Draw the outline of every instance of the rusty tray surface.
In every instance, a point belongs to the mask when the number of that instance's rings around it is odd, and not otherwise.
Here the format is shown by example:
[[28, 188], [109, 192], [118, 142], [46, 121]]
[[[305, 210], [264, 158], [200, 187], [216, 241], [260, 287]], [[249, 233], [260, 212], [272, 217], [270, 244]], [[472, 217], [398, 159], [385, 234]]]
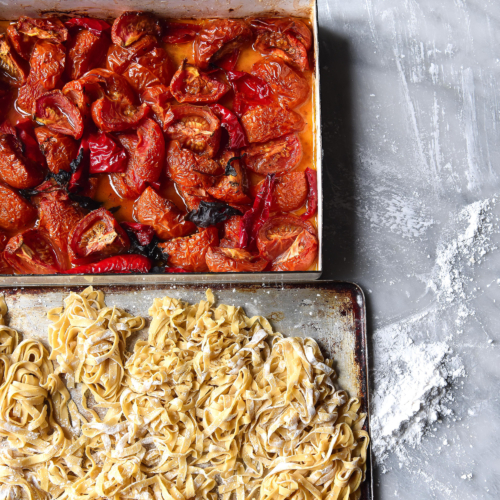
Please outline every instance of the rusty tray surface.
[[[286, 336], [311, 337], [317, 341], [324, 355], [335, 360], [334, 367], [337, 373], [337, 386], [361, 400], [361, 411], [368, 414], [365, 427], [369, 431], [369, 405], [365, 305], [363, 291], [356, 285], [351, 283], [328, 281], [315, 281], [306, 283], [243, 284], [215, 283], [210, 285], [217, 302], [243, 307], [249, 317], [258, 314], [268, 318], [275, 330]], [[72, 291], [81, 291], [85, 287], [59, 287], [47, 286], [38, 288], [24, 287], [14, 288], [8, 287], [0, 288], [0, 293], [4, 294], [8, 308], [7, 324], [21, 333], [24, 338], [36, 338], [48, 347], [47, 330], [50, 323], [46, 316], [48, 310], [61, 305], [64, 298]], [[154, 299], [166, 295], [192, 303], [196, 303], [205, 298], [206, 283], [147, 286], [96, 286], [104, 292], [107, 305], [120, 307], [133, 314], [143, 316], [146, 320], [146, 328], [137, 334], [136, 338], [146, 337], [149, 320], [148, 310]], [[362, 487], [362, 500], [373, 500], [372, 471], [372, 462], [370, 454], [367, 463], [367, 477]]]

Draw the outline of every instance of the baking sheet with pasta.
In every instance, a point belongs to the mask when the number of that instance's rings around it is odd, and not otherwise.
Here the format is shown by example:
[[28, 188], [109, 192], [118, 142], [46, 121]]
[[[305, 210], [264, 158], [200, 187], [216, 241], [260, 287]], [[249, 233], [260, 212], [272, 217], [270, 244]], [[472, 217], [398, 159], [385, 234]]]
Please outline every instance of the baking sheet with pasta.
[[[364, 300], [361, 290], [353, 284], [334, 282], [314, 282], [302, 284], [249, 285], [232, 286], [228, 284], [215, 284], [211, 286], [217, 302], [244, 307], [248, 316], [259, 315], [267, 317], [275, 330], [286, 336], [311, 337], [317, 341], [325, 356], [335, 358], [334, 367], [338, 375], [337, 383], [340, 388], [348, 391], [350, 396], [359, 398], [361, 402], [360, 411], [368, 413], [368, 395], [366, 335]], [[60, 306], [70, 290], [80, 291], [84, 288], [47, 287], [34, 289], [28, 288], [7, 288], [0, 291], [4, 294], [8, 309], [7, 324], [21, 333], [23, 339], [32, 338], [39, 340], [48, 348], [48, 327], [50, 323], [46, 311]], [[96, 287], [105, 293], [107, 306], [116, 306], [134, 315], [143, 316], [146, 320], [146, 327], [131, 337], [129, 343], [146, 338], [150, 319], [147, 313], [155, 298], [168, 296], [195, 304], [205, 298], [206, 287], [202, 285], [162, 285], [151, 287]], [[367, 479], [362, 488], [362, 499], [372, 500], [372, 487], [371, 460], [367, 468]], [[72, 398], [80, 405], [79, 394], [72, 390]], [[367, 419], [366, 430], [369, 424]]]

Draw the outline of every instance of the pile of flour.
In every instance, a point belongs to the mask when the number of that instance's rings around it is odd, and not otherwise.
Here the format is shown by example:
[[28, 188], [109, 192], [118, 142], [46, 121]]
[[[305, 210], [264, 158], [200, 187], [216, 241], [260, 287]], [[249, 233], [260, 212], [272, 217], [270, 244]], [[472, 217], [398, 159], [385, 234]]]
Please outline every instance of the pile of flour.
[[426, 280], [427, 290], [434, 296], [430, 306], [418, 314], [408, 317], [375, 331], [373, 340], [375, 364], [377, 368], [373, 374], [375, 392], [372, 396], [371, 421], [372, 449], [378, 463], [382, 463], [390, 454], [395, 453], [404, 461], [406, 446], [416, 447], [434, 422], [450, 415], [449, 403], [453, 400], [453, 387], [458, 378], [466, 375], [461, 359], [453, 353], [447, 342], [432, 342], [432, 332], [438, 329], [448, 331], [451, 336], [460, 328], [466, 318], [474, 313], [469, 304], [470, 292], [466, 293], [467, 283], [471, 281], [474, 266], [480, 263], [489, 252], [496, 248], [490, 238], [497, 229], [493, 221], [492, 210], [498, 200], [494, 198], [473, 203], [464, 208], [452, 221], [451, 227], [455, 227], [443, 240], [437, 249], [433, 268]]

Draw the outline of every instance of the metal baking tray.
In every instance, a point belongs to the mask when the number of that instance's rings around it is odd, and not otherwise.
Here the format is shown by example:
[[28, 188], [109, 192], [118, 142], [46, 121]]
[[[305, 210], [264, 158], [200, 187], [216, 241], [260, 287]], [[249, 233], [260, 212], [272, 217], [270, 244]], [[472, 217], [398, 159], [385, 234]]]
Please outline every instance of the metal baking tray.
[[231, 273], [201, 273], [126, 275], [0, 275], [0, 286], [82, 285], [86, 284], [105, 285], [114, 284], [129, 285], [170, 283], [174, 282], [199, 283], [234, 282], [310, 281], [320, 278], [323, 268], [323, 257], [322, 253], [323, 229], [322, 156], [321, 131], [318, 30], [318, 12], [316, 0], [172, 0], [168, 1], [136, 0], [58, 0], [6, 0], [2, 5], [0, 17], [4, 20], [14, 20], [22, 15], [35, 17], [48, 14], [87, 15], [104, 18], [117, 17], [121, 12], [129, 10], [143, 10], [152, 12], [163, 18], [243, 18], [260, 15], [290, 16], [310, 19], [313, 33], [315, 62], [313, 97], [314, 114], [312, 127], [314, 136], [313, 153], [318, 174], [318, 204], [317, 227], [319, 243], [317, 270], [293, 272]]
[[[356, 284], [328, 281], [317, 281], [307, 283], [262, 285], [250, 284], [236, 285], [217, 283], [211, 286], [218, 303], [225, 303], [243, 307], [249, 316], [257, 314], [267, 317], [275, 330], [286, 336], [312, 337], [317, 341], [324, 355], [335, 360], [334, 367], [338, 375], [337, 385], [360, 399], [362, 411], [368, 414], [364, 429], [369, 430], [369, 405], [365, 302], [362, 290]], [[51, 308], [60, 306], [70, 290], [81, 291], [84, 287], [41, 287], [37, 288], [4, 288], [0, 290], [5, 296], [9, 310], [7, 320], [9, 326], [19, 331], [25, 337], [36, 338], [48, 346], [47, 335], [48, 320], [45, 313]], [[107, 306], [118, 306], [133, 314], [144, 316], [148, 321], [148, 310], [154, 299], [166, 295], [193, 303], [205, 298], [206, 285], [194, 285], [180, 284], [175, 285], [108, 287], [97, 287], [105, 292], [105, 298]], [[362, 500], [373, 500], [372, 469], [372, 459], [368, 453], [366, 480], [362, 486]], [[144, 330], [135, 337], [146, 337], [148, 331]]]

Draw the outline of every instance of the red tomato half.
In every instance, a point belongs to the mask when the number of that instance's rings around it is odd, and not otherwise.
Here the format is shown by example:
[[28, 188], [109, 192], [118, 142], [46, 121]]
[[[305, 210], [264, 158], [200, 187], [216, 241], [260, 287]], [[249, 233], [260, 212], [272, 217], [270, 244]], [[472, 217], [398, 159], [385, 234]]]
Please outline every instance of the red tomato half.
[[[275, 212], [288, 212], [296, 210], [303, 206], [307, 198], [308, 192], [308, 184], [305, 172], [301, 171], [299, 172], [290, 172], [281, 176], [276, 177], [273, 189], [273, 198], [271, 210]], [[264, 181], [254, 186], [253, 191], [257, 192]]]
[[225, 94], [229, 91], [230, 87], [229, 85], [215, 78], [210, 75], [199, 71], [195, 66], [188, 64], [186, 58], [174, 75], [170, 84], [170, 89], [173, 96], [179, 103], [215, 103]]
[[219, 241], [217, 228], [213, 227], [209, 227], [193, 235], [181, 238], [175, 238], [158, 245], [166, 255], [168, 253], [168, 265], [172, 267], [178, 267], [190, 272], [204, 272], [208, 270], [206, 259], [206, 254], [210, 247], [214, 247], [218, 245]]
[[122, 131], [137, 127], [142, 120], [146, 117], [149, 111], [149, 106], [144, 103], [139, 106], [127, 104], [104, 97], [96, 101], [92, 105], [92, 117], [94, 122], [101, 131], [108, 132], [115, 132]]
[[0, 184], [0, 197], [2, 201], [0, 205], [0, 228], [10, 231], [18, 230], [33, 220], [37, 215], [36, 210], [26, 199], [21, 196], [14, 190], [7, 186]]
[[167, 85], [170, 81], [171, 71], [170, 67], [171, 65], [168, 55], [164, 49], [160, 48], [156, 48], [141, 57], [135, 62], [131, 63], [124, 72], [123, 75], [134, 90], [138, 93], [142, 93], [147, 89], [159, 85]]
[[224, 201], [228, 203], [243, 204], [248, 204], [253, 201], [248, 195], [248, 183], [245, 168], [240, 162], [235, 153], [231, 151], [225, 151], [221, 157], [220, 162], [223, 166], [227, 166], [226, 173], [216, 178], [214, 186], [207, 189], [209, 194], [218, 200]]
[[19, 32], [16, 25], [12, 24], [6, 28], [6, 33], [11, 43], [15, 50], [24, 60], [29, 61], [36, 39], [35, 37], [31, 37], [25, 34]]
[[257, 235], [257, 246], [262, 257], [269, 261], [272, 261], [289, 249], [301, 232], [306, 230], [315, 237], [315, 233], [314, 226], [307, 221], [303, 221], [301, 218], [291, 215], [278, 215], [268, 219], [260, 228]]
[[25, 84], [27, 81], [29, 70], [27, 67], [26, 63], [14, 50], [9, 40], [4, 33], [0, 37], [0, 77], [7, 83], [15, 87], [19, 87]]
[[68, 30], [58, 18], [30, 18], [22, 15], [17, 22], [17, 29], [19, 32], [29, 36], [50, 40], [57, 42], [65, 42], [68, 37]]
[[268, 264], [266, 260], [245, 250], [237, 248], [224, 248], [219, 247], [208, 249], [206, 256], [206, 261], [209, 271], [214, 272], [260, 272], [264, 270]]
[[158, 41], [153, 35], [146, 35], [128, 47], [123, 47], [116, 45], [111, 45], [108, 51], [106, 68], [117, 73], [122, 73], [127, 67], [131, 61], [145, 54], [158, 45]]
[[290, 134], [263, 144], [254, 144], [243, 150], [242, 155], [247, 168], [261, 175], [276, 174], [280, 175], [290, 171], [297, 166], [300, 161], [302, 154], [302, 147], [299, 137], [295, 134]]
[[111, 35], [113, 43], [122, 47], [127, 47], [131, 45], [147, 34], [161, 36], [161, 28], [159, 20], [149, 13], [134, 11], [128, 11], [123, 13], [117, 18], [113, 22]]
[[167, 240], [188, 235], [196, 231], [196, 226], [191, 222], [184, 220], [184, 214], [171, 201], [161, 197], [153, 188], [148, 187], [142, 194], [135, 204], [134, 211], [135, 218], [141, 223], [147, 225], [152, 226], [158, 236], [162, 240]]
[[198, 67], [202, 68], [206, 68], [210, 62], [214, 62], [231, 52], [236, 48], [240, 46], [246, 41], [250, 40], [252, 34], [250, 29], [246, 23], [242, 20], [234, 19], [217, 19], [204, 24], [201, 30], [197, 35], [194, 43], [195, 57], [195, 62]]
[[168, 113], [173, 100], [169, 87], [162, 85], [156, 85], [151, 87], [146, 88], [141, 95], [142, 102], [148, 104], [152, 110], [156, 119], [162, 127], [164, 131], [167, 118], [170, 119]]
[[188, 104], [170, 106], [164, 126], [167, 138], [173, 141], [178, 141], [182, 147], [186, 147], [196, 153], [204, 154], [212, 158], [218, 152], [220, 141], [220, 121], [212, 111], [206, 106], [196, 106]]
[[36, 122], [47, 127], [53, 131], [72, 136], [76, 139], [80, 139], [83, 135], [84, 121], [82, 116], [77, 106], [66, 96], [59, 90], [54, 90], [39, 97], [36, 101], [34, 109], [33, 117]]
[[100, 260], [104, 258], [126, 252], [130, 246], [130, 241], [124, 229], [120, 226], [111, 213], [104, 208], [100, 208], [91, 212], [81, 220], [73, 229], [69, 237], [70, 257], [72, 262], [76, 264], [83, 264]]
[[197, 169], [197, 156], [191, 151], [186, 149], [182, 149], [178, 141], [171, 141], [167, 151], [167, 174], [176, 184], [187, 188], [202, 187], [207, 188], [212, 184], [213, 180], [208, 176]]
[[34, 229], [30, 229], [15, 236], [9, 240], [3, 254], [6, 261], [17, 272], [21, 274], [55, 274], [61, 272], [64, 268], [61, 262], [61, 257], [48, 238], [43, 232]]
[[70, 172], [70, 163], [77, 157], [79, 147], [77, 142], [73, 138], [51, 130], [47, 127], [36, 127], [35, 133], [39, 146], [40, 150], [45, 157], [49, 170], [53, 173], [57, 174], [62, 170]]
[[317, 256], [318, 244], [317, 238], [308, 231], [304, 229], [297, 237], [291, 246], [272, 263], [271, 271], [305, 271], [309, 269]]

